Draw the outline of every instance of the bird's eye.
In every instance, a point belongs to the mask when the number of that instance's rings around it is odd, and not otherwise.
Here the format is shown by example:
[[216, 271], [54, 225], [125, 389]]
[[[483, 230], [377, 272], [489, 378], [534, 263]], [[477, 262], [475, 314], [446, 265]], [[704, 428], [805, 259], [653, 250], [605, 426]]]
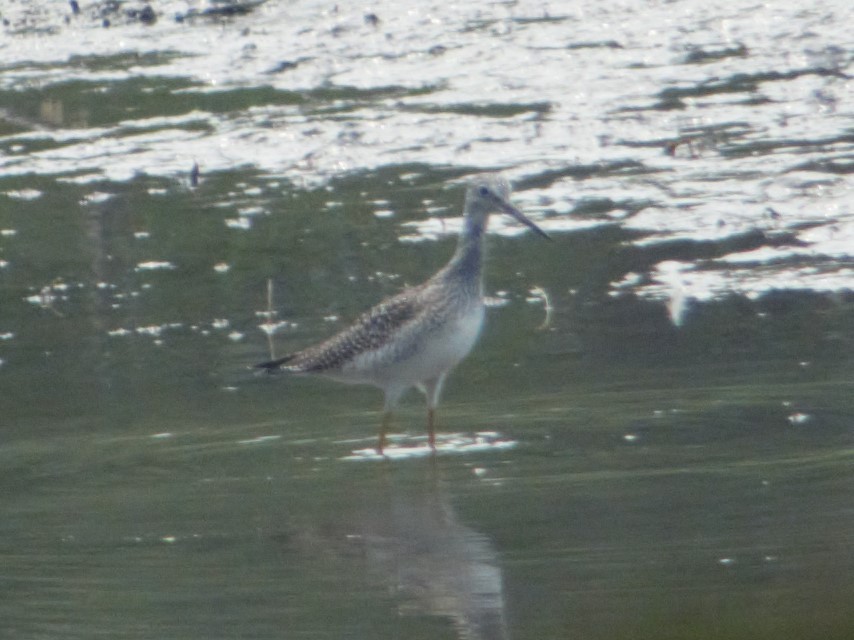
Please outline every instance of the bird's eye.
[[485, 186], [481, 186], [478, 190], [479, 195], [483, 197], [488, 196], [490, 193], [489, 189]]

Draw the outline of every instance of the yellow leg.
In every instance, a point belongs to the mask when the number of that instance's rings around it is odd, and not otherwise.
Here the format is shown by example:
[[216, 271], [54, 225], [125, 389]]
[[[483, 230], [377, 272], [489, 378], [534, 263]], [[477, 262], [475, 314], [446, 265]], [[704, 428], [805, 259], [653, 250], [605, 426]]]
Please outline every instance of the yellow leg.
[[428, 415], [427, 425], [428, 433], [428, 442], [431, 449], [435, 454], [436, 449], [435, 426], [435, 408], [438, 404], [439, 398], [445, 377], [444, 373], [436, 378], [422, 382], [420, 386], [421, 390], [425, 393], [427, 403]]
[[384, 450], [387, 431], [391, 421], [391, 412], [388, 411], [384, 412], [380, 428], [377, 449], [378, 455], [382, 456]]

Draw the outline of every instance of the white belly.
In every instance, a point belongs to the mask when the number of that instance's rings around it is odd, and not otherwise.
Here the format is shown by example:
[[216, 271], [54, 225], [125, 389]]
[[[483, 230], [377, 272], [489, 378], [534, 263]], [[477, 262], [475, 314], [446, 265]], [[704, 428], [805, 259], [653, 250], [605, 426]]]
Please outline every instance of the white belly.
[[[407, 388], [422, 382], [432, 380], [449, 371], [467, 356], [476, 342], [482, 327], [484, 316], [484, 306], [476, 305], [460, 317], [433, 331], [413, 337], [410, 347], [396, 353], [394, 348], [383, 349], [362, 354], [355, 358], [351, 367], [347, 367], [341, 373], [352, 382], [368, 382], [384, 388], [393, 387]], [[363, 377], [356, 372], [370, 372], [369, 376]]]

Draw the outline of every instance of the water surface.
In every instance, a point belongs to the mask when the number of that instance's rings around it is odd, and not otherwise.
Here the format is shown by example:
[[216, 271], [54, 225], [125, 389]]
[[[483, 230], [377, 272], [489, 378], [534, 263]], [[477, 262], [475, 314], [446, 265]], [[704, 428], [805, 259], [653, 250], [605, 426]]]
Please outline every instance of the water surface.
[[[662, 3], [381, 3], [361, 8], [312, 2], [144, 3], [10, 3], [0, 11], [0, 499], [0, 636], [14, 638], [701, 638], [848, 639], [854, 632], [854, 507], [852, 224], [851, 7], [841, 0], [816, 5], [686, 1]], [[424, 409], [416, 392], [407, 397], [395, 422], [396, 456], [381, 462], [366, 453], [375, 441], [381, 397], [374, 389], [254, 375], [251, 364], [325, 338], [380, 298], [429, 277], [452, 253], [466, 175], [498, 169], [515, 183], [514, 202], [556, 238], [550, 244], [497, 217], [490, 226], [487, 291], [493, 299], [480, 345], [449, 379], [440, 414], [443, 451], [434, 459], [423, 454]]]

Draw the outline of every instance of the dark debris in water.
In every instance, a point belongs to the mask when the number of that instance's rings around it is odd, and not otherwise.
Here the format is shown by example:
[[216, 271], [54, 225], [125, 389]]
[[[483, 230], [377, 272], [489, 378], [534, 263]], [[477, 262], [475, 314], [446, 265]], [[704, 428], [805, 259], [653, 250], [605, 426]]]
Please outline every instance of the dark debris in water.
[[[69, 11], [64, 20], [65, 24], [70, 24], [72, 20], [89, 20], [105, 28], [117, 25], [136, 24], [151, 26], [156, 24], [161, 15], [156, 9], [157, 3], [134, 0], [105, 0], [82, 3], [78, 0], [69, 0], [68, 5]], [[195, 18], [216, 19], [248, 15], [268, 0], [250, 0], [244, 1], [222, 0], [202, 10], [192, 9], [175, 15], [174, 19], [179, 22]], [[58, 25], [46, 24], [47, 17], [34, 8], [31, 14], [25, 14], [25, 19], [14, 22], [4, 16], [2, 20], [3, 26], [17, 31], [33, 33], [42, 32], [52, 34], [58, 32]]]
[[[770, 154], [786, 149], [802, 149], [811, 150], [830, 149], [837, 146], [854, 144], [854, 133], [845, 133], [840, 135], [827, 138], [796, 139], [792, 138], [787, 138], [772, 140], [755, 140], [748, 143], [737, 145], [730, 145], [719, 150], [724, 157], [738, 157]], [[849, 173], [845, 169], [850, 166], [850, 162], [844, 162], [837, 164], [832, 160], [809, 161], [809, 164], [814, 164], [828, 165], [824, 170], [828, 171], [832, 166], [835, 170], [830, 173]]]
[[683, 63], [688, 64], [701, 64], [718, 61], [722, 59], [733, 57], [747, 57], [749, 54], [749, 50], [743, 43], [739, 43], [737, 46], [720, 49], [715, 49], [709, 50], [698, 47], [692, 47], [688, 53], [683, 57]]
[[529, 25], [545, 23], [558, 23], [566, 21], [568, 18], [562, 15], [557, 16], [553, 16], [545, 12], [542, 16], [534, 17], [522, 17], [512, 18], [513, 22], [520, 25]]
[[654, 202], [647, 200], [623, 200], [619, 201], [608, 198], [599, 198], [591, 197], [581, 199], [576, 203], [571, 212], [571, 215], [581, 218], [609, 218], [615, 213], [623, 213], [618, 217], [629, 217], [641, 211], [650, 206], [655, 206]]
[[682, 99], [689, 98], [696, 98], [715, 95], [733, 93], [757, 93], [763, 83], [770, 82], [793, 80], [803, 76], [815, 75], [824, 77], [828, 76], [846, 79], [850, 77], [838, 69], [832, 69], [821, 67], [811, 67], [783, 72], [775, 71], [766, 71], [754, 73], [737, 73], [723, 79], [714, 78], [691, 86], [673, 87], [668, 87], [657, 93], [658, 101], [651, 108], [657, 110], [683, 109], [687, 107]]
[[607, 40], [603, 41], [583, 42], [572, 43], [565, 47], [569, 50], [592, 49], [600, 48], [611, 49], [620, 49], [624, 48], [620, 43], [614, 40]]
[[264, 73], [271, 74], [277, 74], [282, 73], [296, 69], [299, 65], [312, 60], [311, 58], [306, 57], [302, 57], [294, 60], [286, 60], [282, 61]]
[[506, 117], [513, 117], [527, 113], [533, 113], [543, 115], [551, 111], [552, 105], [547, 102], [513, 104], [491, 103], [462, 103], [442, 105], [430, 105], [402, 106], [406, 110], [424, 113], [451, 113], [455, 114], [497, 118]]
[[661, 148], [664, 154], [674, 157], [697, 159], [709, 150], [724, 153], [732, 146], [736, 140], [742, 139], [750, 135], [752, 130], [748, 123], [742, 122], [725, 122], [708, 125], [696, 126], [681, 128], [673, 137], [648, 140], [617, 140], [617, 144], [631, 148]]
[[546, 188], [568, 177], [578, 180], [583, 180], [596, 177], [619, 175], [639, 175], [657, 172], [641, 162], [633, 160], [616, 160], [618, 161], [605, 162], [583, 165], [578, 164], [555, 170], [545, 171], [533, 176], [518, 180], [515, 187], [521, 191], [532, 189], [539, 189]]
[[198, 187], [200, 180], [200, 168], [197, 162], [194, 162], [191, 169], [189, 178], [190, 186], [193, 187]]
[[200, 11], [195, 9], [192, 9], [182, 14], [177, 14], [175, 17], [176, 21], [181, 22], [188, 19], [201, 18], [211, 19], [226, 18], [247, 15], [262, 5], [266, 3], [266, 0], [254, 0], [245, 2], [222, 2], [217, 6], [212, 6]]
[[[90, 7], [90, 13], [95, 19], [100, 20], [103, 27], [109, 27], [116, 23], [138, 23], [151, 26], [157, 22], [157, 14], [150, 4], [137, 2], [124, 2], [120, 0], [108, 0], [104, 2], [96, 3]], [[76, 16], [79, 12], [79, 6], [76, 12], [72, 4], [72, 10]]]
[[826, 160], [813, 160], [802, 163], [791, 168], [791, 171], [805, 171], [843, 175], [854, 173], [854, 157], [850, 157], [845, 159], [835, 160], [830, 159]]

